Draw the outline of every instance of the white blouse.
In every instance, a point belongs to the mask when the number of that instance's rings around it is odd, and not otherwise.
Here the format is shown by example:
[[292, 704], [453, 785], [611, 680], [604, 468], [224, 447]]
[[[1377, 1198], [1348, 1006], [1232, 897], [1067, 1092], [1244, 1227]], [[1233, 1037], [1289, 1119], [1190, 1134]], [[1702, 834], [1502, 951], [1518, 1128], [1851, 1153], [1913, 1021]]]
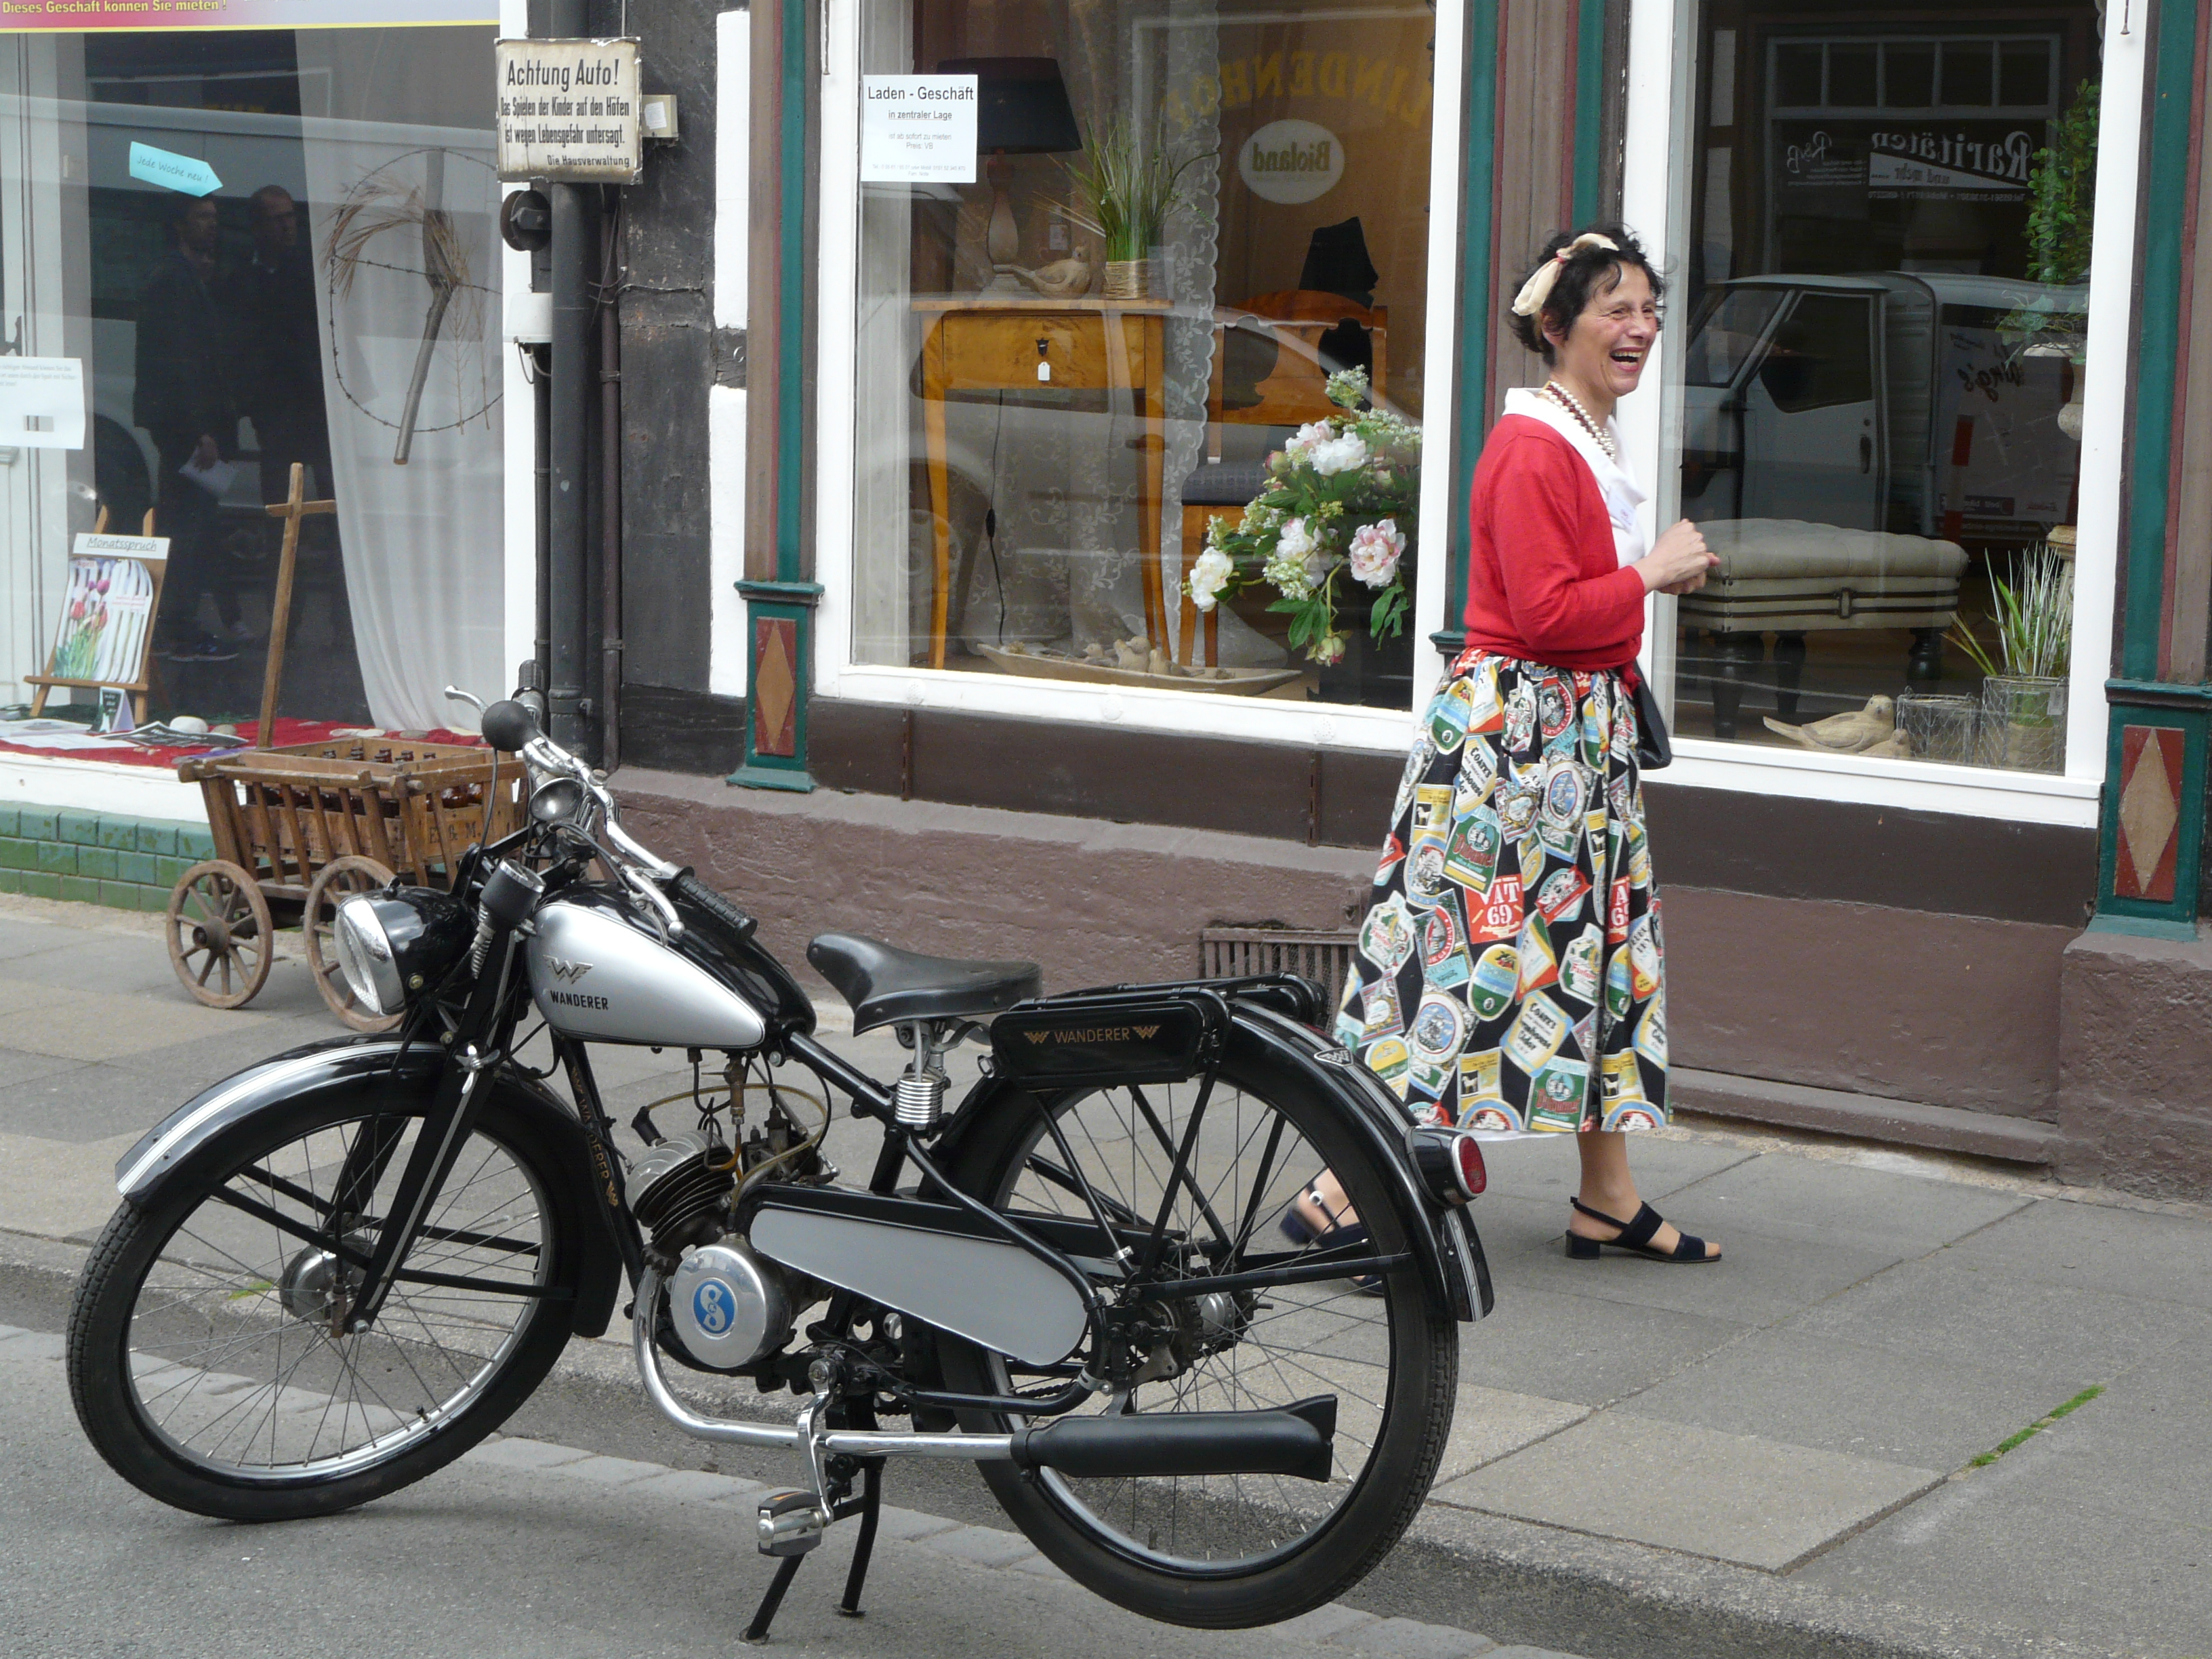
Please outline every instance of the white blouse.
[[[1612, 521], [1618, 562], [1623, 568], [1639, 562], [1650, 550], [1636, 514], [1650, 496], [1628, 471], [1625, 461], [1607, 457], [1574, 415], [1534, 389], [1516, 386], [1505, 392], [1504, 413], [1540, 420], [1565, 435], [1589, 466]], [[1606, 428], [1617, 452], [1625, 456], [1625, 445], [1617, 421], [1609, 416]]]

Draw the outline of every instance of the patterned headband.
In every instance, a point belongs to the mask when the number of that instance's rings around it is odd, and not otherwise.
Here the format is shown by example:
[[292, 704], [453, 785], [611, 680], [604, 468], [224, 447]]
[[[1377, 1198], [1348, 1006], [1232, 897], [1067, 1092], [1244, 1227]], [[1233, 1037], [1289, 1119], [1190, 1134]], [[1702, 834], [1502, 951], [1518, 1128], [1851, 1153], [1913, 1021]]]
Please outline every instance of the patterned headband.
[[1523, 284], [1510, 307], [1514, 315], [1530, 316], [1538, 314], [1548, 297], [1560, 271], [1573, 255], [1588, 247], [1619, 252], [1618, 243], [1597, 233], [1583, 233], [1553, 258], [1541, 263]]

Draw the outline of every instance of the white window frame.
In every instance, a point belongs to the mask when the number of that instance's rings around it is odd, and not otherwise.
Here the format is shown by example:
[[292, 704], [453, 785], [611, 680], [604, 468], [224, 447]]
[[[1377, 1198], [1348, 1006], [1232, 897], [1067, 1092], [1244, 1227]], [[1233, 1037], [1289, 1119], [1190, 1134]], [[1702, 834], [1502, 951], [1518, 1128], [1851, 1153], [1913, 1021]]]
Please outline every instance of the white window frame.
[[[852, 654], [855, 492], [854, 345], [859, 300], [859, 8], [830, 7], [819, 150], [823, 198], [816, 270], [819, 298], [815, 520], [822, 597], [814, 644], [815, 694], [873, 703], [1383, 752], [1404, 748], [1417, 710], [1302, 703], [857, 663]], [[2075, 640], [2064, 771], [2056, 775], [1846, 757], [1681, 738], [1666, 783], [2027, 823], [2094, 828], [2105, 769], [2107, 654], [2097, 643], [2110, 637], [2121, 532], [2119, 491], [2132, 287], [2132, 235], [2099, 237], [2093, 267], [2077, 542]], [[1697, 51], [1695, 0], [1639, 0], [1631, 8], [1623, 216], [1677, 270], [1687, 192], [1668, 158], [1687, 154]], [[1455, 127], [1431, 145], [1428, 410], [1455, 408], [1462, 154]], [[1417, 605], [1415, 685], [1429, 684], [1443, 665], [1429, 637], [1444, 626], [1441, 531], [1454, 513], [1443, 431], [1433, 414], [1422, 506], [1431, 558]], [[2145, 69], [2142, 34], [2113, 28], [2105, 40], [2100, 125], [2110, 134], [2139, 130]], [[1662, 456], [1679, 447], [1680, 410], [1663, 397], [1625, 401], [1619, 417], [1639, 475], [1665, 481]], [[2100, 143], [2095, 209], [2101, 225], [2133, 227], [2139, 186], [2136, 145]], [[1444, 4], [1438, 9], [1436, 111], [1455, 121], [1463, 104], [1465, 4]], [[1659, 685], [1671, 687], [1674, 638], [1671, 601], [1656, 598], [1650, 609], [1644, 663]], [[1667, 335], [1653, 356], [1665, 386]]]
[[[1876, 760], [1681, 738], [1667, 783], [2094, 829], [2106, 767], [2109, 652], [2121, 534], [2120, 490], [2138, 181], [2145, 31], [2124, 34], [2109, 17], [2102, 65], [2100, 129], [2114, 141], [2100, 143], [2094, 204], [2100, 235], [2093, 257], [2075, 560], [2075, 611], [2064, 770], [2049, 775], [1903, 760]], [[1697, 0], [1638, 0], [1632, 9], [1623, 217], [1663, 255], [1662, 271], [1684, 269], [1691, 160], [1703, 154], [1693, 127], [1698, 30]], [[1669, 337], [1663, 333], [1652, 362], [1667, 395], [1624, 401], [1619, 416], [1638, 475], [1661, 481], [1655, 508], [1673, 514], [1678, 472], [1663, 463], [1680, 448], [1680, 401], [1667, 374]], [[1656, 598], [1650, 609], [1644, 662], [1671, 702], [1675, 638], [1673, 601]]]
[[[859, 6], [830, 7], [819, 149], [821, 203], [817, 270], [818, 356], [815, 513], [817, 578], [825, 588], [816, 618], [813, 687], [817, 695], [881, 704], [1014, 715], [1135, 729], [1385, 752], [1402, 751], [1410, 742], [1416, 711], [1315, 703], [859, 663], [853, 659], [854, 595], [857, 580], [855, 362], [859, 296]], [[1461, 150], [1456, 137], [1464, 79], [1464, 7], [1446, 3], [1437, 11], [1432, 138], [1430, 203], [1425, 406], [1431, 412], [1455, 406]], [[1444, 664], [1429, 637], [1443, 626], [1443, 529], [1453, 514], [1444, 422], [1432, 422], [1422, 495], [1425, 569], [1413, 617], [1416, 689], [1431, 685]]]

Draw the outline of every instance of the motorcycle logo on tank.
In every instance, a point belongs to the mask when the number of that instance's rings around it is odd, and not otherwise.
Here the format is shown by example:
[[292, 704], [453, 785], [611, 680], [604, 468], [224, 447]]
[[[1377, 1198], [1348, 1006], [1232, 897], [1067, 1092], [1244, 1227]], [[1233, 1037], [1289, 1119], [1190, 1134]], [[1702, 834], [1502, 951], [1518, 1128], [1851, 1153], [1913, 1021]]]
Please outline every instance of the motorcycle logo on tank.
[[736, 1300], [733, 1291], [724, 1280], [709, 1279], [703, 1282], [694, 1294], [693, 1304], [694, 1315], [702, 1330], [711, 1335], [720, 1335], [729, 1328], [735, 1313]]

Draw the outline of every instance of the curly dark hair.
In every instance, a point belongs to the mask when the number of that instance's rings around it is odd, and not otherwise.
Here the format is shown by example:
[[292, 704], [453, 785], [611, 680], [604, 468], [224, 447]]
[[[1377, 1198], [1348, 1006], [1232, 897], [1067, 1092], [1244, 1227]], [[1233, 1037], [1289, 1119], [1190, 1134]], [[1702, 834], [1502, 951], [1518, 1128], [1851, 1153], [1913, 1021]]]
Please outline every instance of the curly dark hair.
[[1566, 261], [1539, 312], [1528, 317], [1508, 313], [1509, 325], [1516, 338], [1550, 365], [1557, 356], [1541, 325], [1547, 322], [1565, 334], [1596, 295], [1610, 293], [1620, 283], [1623, 268], [1632, 265], [1645, 272], [1655, 301], [1663, 295], [1665, 283], [1632, 232], [1620, 224], [1597, 224], [1578, 232], [1561, 232], [1552, 236], [1512, 292], [1516, 295], [1529, 276], [1573, 243], [1578, 235], [1595, 233], [1617, 244], [1618, 252], [1593, 247], [1579, 250]]

